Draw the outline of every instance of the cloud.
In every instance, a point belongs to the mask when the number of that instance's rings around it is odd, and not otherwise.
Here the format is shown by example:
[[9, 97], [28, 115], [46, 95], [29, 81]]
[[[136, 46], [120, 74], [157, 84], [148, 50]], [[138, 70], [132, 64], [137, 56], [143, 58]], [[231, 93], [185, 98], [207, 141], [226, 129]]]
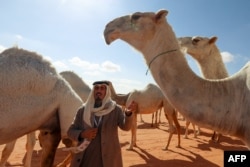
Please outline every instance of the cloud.
[[80, 67], [86, 70], [96, 70], [100, 69], [100, 65], [96, 63], [91, 63], [87, 61], [82, 60], [78, 57], [74, 57], [68, 61], [72, 64], [72, 65]]
[[121, 70], [120, 66], [110, 61], [105, 61], [99, 64], [100, 63], [92, 63], [88, 61], [82, 60], [82, 59], [78, 57], [74, 57], [68, 60], [68, 61], [70, 65], [71, 66], [75, 67], [79, 67], [83, 70], [85, 74], [94, 76], [99, 75], [104, 72], [117, 72]]
[[116, 72], [121, 70], [119, 69], [121, 69], [119, 65], [115, 64], [110, 61], [106, 61], [102, 63], [101, 66], [103, 71], [108, 72]]
[[61, 61], [57, 61], [53, 62], [53, 64], [58, 71], [59, 72], [67, 70], [69, 70], [69, 68], [66, 64]]
[[221, 55], [224, 63], [228, 63], [233, 61], [234, 59], [234, 57], [231, 53], [227, 52], [221, 52]]

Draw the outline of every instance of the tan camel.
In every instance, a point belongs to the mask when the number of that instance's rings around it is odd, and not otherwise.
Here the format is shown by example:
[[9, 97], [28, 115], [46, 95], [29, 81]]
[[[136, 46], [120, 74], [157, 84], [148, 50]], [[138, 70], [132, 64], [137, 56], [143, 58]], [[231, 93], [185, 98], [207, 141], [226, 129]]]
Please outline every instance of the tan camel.
[[175, 124], [177, 130], [178, 138], [178, 143], [177, 147], [180, 147], [180, 125], [177, 119], [176, 111], [172, 106], [166, 99], [159, 87], [153, 84], [149, 84], [142, 90], [135, 90], [131, 92], [126, 102], [126, 106], [128, 106], [132, 101], [136, 102], [138, 106], [137, 112], [138, 113], [133, 115], [133, 122], [131, 130], [131, 141], [128, 150], [132, 150], [134, 145], [135, 147], [136, 145], [136, 140], [137, 120], [137, 114], [149, 114], [153, 113], [159, 109], [163, 108], [164, 106], [164, 112], [167, 119], [169, 123], [169, 136], [167, 144], [163, 150], [167, 150], [171, 140], [173, 134], [175, 130], [173, 123]]
[[[79, 96], [75, 93], [67, 82], [59, 75], [51, 64], [41, 56], [33, 52], [17, 48], [11, 48], [4, 51], [0, 54], [0, 79], [2, 83], [0, 86], [0, 116], [1, 120], [0, 129], [1, 129], [0, 144], [3, 144], [11, 142], [24, 135], [36, 130], [40, 130], [39, 138], [41, 139], [42, 151], [41, 166], [45, 166], [48, 167], [53, 165], [54, 158], [57, 147], [61, 139], [66, 144], [71, 143], [67, 136], [67, 130], [73, 119], [78, 108], [82, 105], [82, 101]], [[12, 122], [22, 122], [22, 124], [17, 124]], [[35, 118], [39, 115], [39, 119]]]
[[158, 13], [148, 12], [143, 13], [137, 12], [131, 15], [123, 16], [115, 19], [106, 25], [104, 33], [106, 43], [109, 44], [117, 39], [123, 40], [142, 53], [155, 80], [165, 95], [177, 110], [185, 117], [199, 126], [215, 130], [223, 134], [227, 134], [240, 138], [250, 149], [250, 116], [249, 112], [250, 106], [250, 63], [246, 64], [241, 70], [232, 76], [224, 79], [212, 80], [204, 79], [196, 75], [189, 66], [179, 45], [174, 32], [166, 20], [167, 10], [161, 10]]
[[[202, 74], [204, 78], [211, 79], [221, 79], [225, 78], [229, 76], [224, 63], [223, 62], [222, 57], [218, 48], [215, 43], [217, 41], [217, 37], [210, 37], [212, 38], [197, 36], [193, 36], [195, 37], [184, 37], [178, 38], [178, 41], [180, 45], [184, 50], [186, 52], [194, 58], [197, 62]], [[221, 134], [216, 134], [215, 130], [212, 137], [212, 141], [219, 142]], [[188, 126], [191, 122], [187, 121], [185, 136], [187, 137], [188, 131]], [[194, 131], [195, 133], [195, 128]]]

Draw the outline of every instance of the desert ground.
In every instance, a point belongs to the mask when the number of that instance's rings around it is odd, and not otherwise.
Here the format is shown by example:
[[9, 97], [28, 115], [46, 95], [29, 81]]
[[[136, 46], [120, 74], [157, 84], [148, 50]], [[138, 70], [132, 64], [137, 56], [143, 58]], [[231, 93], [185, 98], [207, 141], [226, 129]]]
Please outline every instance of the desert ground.
[[[248, 150], [241, 141], [235, 138], [223, 135], [220, 143], [215, 143], [211, 141], [212, 130], [201, 128], [201, 134], [196, 138], [193, 137], [193, 132], [190, 124], [189, 138], [184, 140], [185, 122], [179, 116], [179, 121], [182, 127], [181, 134], [181, 148], [177, 148], [177, 135], [174, 134], [169, 147], [169, 150], [163, 152], [162, 148], [166, 145], [168, 136], [168, 124], [165, 117], [162, 112], [161, 117], [161, 121], [158, 126], [151, 127], [151, 114], [147, 114], [143, 115], [144, 122], [138, 122], [137, 137], [137, 146], [132, 151], [128, 151], [127, 149], [129, 145], [131, 135], [130, 131], [126, 132], [119, 130], [119, 135], [122, 152], [124, 167], [163, 167], [167, 166], [174, 167], [223, 167], [223, 150]], [[26, 150], [25, 151], [26, 135], [18, 139], [14, 151], [8, 161], [7, 166], [13, 167], [22, 166]], [[41, 148], [37, 140], [33, 154], [32, 161], [32, 167], [40, 167]], [[63, 145], [60, 143], [55, 159], [55, 164], [59, 163], [67, 156], [68, 152], [62, 151]], [[3, 145], [1, 145], [0, 150], [3, 150]]]

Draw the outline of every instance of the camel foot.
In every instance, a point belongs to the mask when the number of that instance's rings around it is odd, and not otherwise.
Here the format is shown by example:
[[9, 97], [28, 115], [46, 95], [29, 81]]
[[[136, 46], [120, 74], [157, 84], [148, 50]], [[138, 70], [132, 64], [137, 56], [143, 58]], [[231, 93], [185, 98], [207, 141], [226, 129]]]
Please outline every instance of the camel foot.
[[166, 147], [162, 148], [163, 151], [167, 151], [168, 149], [168, 147]]
[[176, 148], [183, 148], [179, 145], [177, 145]]
[[125, 150], [130, 151], [134, 150], [133, 149], [133, 146], [132, 148], [130, 147]]
[[185, 139], [188, 139], [188, 137], [186, 136], [182, 137]]

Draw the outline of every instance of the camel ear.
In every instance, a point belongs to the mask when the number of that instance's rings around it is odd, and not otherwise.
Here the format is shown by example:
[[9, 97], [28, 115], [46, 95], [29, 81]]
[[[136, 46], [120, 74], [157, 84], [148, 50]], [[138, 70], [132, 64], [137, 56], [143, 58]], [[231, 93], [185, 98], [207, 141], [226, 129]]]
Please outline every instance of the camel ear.
[[156, 22], [161, 21], [159, 20], [165, 19], [166, 15], [167, 17], [168, 11], [166, 10], [160, 10], [156, 13], [155, 18]]
[[211, 37], [209, 40], [209, 44], [212, 44], [216, 42], [217, 41], [217, 37], [215, 36]]

